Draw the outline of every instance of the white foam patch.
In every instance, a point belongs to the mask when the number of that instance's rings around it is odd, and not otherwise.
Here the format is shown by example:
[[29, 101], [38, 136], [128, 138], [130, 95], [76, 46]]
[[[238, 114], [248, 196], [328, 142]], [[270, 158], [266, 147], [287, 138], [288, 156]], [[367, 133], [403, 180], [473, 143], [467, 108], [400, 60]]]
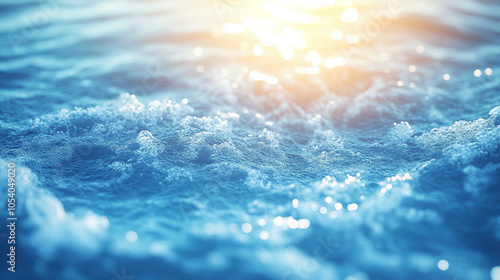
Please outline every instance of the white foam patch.
[[148, 155], [149, 156], [153, 156], [155, 157], [162, 153], [164, 149], [164, 145], [161, 141], [157, 139], [147, 130], [142, 130], [139, 134], [136, 139], [136, 142], [139, 143], [140, 147], [139, 153]]
[[[493, 113], [490, 118], [486, 119], [480, 118], [474, 121], [457, 121], [452, 125], [447, 127], [437, 128], [416, 137], [416, 142], [424, 149], [439, 153], [442, 152], [453, 160], [457, 160], [462, 162], [467, 163], [480, 156], [483, 156], [497, 148], [500, 138], [500, 126], [495, 124], [497, 116]], [[492, 111], [495, 111], [495, 107]]]
[[[77, 256], [91, 258], [99, 253], [109, 225], [108, 218], [96, 214], [91, 211], [87, 211], [82, 215], [77, 215], [66, 212], [62, 203], [47, 190], [39, 187], [37, 177], [31, 170], [25, 167], [17, 165], [16, 187], [17, 215], [24, 217], [21, 225], [30, 227], [33, 231], [24, 242], [31, 243], [32, 248], [36, 248], [37, 252], [45, 260], [49, 261], [56, 257], [60, 250], [66, 249], [71, 249], [76, 259]], [[6, 168], [0, 171], [0, 180], [7, 182]], [[1, 192], [0, 198], [6, 200], [6, 192]], [[0, 159], [0, 165], [7, 166], [7, 161]]]
[[43, 132], [48, 132], [54, 130], [64, 130], [71, 134], [74, 133], [78, 134], [83, 132], [106, 133], [114, 133], [120, 134], [134, 126], [141, 126], [156, 125], [169, 120], [180, 119], [194, 111], [189, 105], [182, 103], [178, 103], [170, 99], [166, 99], [162, 101], [155, 100], [146, 105], [142, 103], [133, 95], [127, 93], [121, 95], [118, 100], [110, 102], [94, 107], [83, 109], [78, 107], [71, 111], [66, 109], [61, 110], [58, 114], [37, 118], [33, 121], [32, 128], [37, 129]]
[[413, 130], [408, 122], [401, 121], [400, 123], [394, 123], [394, 127], [391, 129], [390, 134], [396, 143], [401, 144], [411, 139], [414, 134], [414, 130]]

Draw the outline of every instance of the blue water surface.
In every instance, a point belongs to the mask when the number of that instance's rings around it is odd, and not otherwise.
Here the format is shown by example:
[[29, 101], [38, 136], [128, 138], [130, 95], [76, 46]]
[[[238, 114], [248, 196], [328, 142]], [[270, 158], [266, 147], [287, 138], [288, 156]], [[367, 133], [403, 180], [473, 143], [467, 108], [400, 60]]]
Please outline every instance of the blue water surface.
[[[390, 1], [352, 1], [359, 12], [359, 28], [338, 20], [351, 1], [329, 1], [322, 9], [297, 4], [294, 9], [314, 15], [295, 24], [287, 13], [287, 30], [300, 30], [308, 45], [294, 50], [295, 58], [288, 60], [279, 55], [285, 51], [267, 40], [276, 36], [261, 31], [259, 23], [282, 24], [280, 17], [269, 17], [264, 1], [108, 1], [53, 0], [47, 1], [3, 1], [0, 5], [0, 133], [0, 217], [1, 279], [81, 280], [88, 279], [284, 279], [346, 280], [407, 279], [500, 279], [500, 1], [397, 1], [401, 8], [388, 22], [377, 21], [379, 29], [368, 27], [388, 6]], [[16, 164], [16, 273], [7, 271], [7, 163]], [[333, 28], [356, 34], [361, 42], [343, 45], [330, 37]], [[303, 56], [313, 49], [321, 55], [321, 63], [314, 63], [314, 52], [304, 61]], [[268, 1], [287, 8], [290, 1]], [[324, 63], [334, 57], [341, 66]]]

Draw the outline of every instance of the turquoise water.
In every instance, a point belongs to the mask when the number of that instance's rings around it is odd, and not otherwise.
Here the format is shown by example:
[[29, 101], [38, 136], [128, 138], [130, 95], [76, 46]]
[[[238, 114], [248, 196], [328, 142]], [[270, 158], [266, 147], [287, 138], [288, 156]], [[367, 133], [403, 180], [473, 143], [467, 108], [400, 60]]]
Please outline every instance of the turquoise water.
[[[500, 80], [499, 1], [457, 1], [452, 3], [429, 1], [338, 1], [319, 8], [280, 1], [261, 2], [221, 1], [4, 1], [0, 6], [2, 20], [0, 48], [0, 183], [0, 201], [7, 201], [7, 163], [16, 162], [17, 257], [15, 273], [7, 271], [7, 229], [0, 230], [1, 279], [330, 279], [500, 279]], [[352, 24], [341, 20], [350, 3], [356, 7], [359, 18]], [[6, 202], [0, 204], [2, 226], [8, 215]], [[285, 39], [269, 30], [284, 30]], [[305, 11], [309, 14], [296, 19], [294, 13]], [[334, 31], [341, 31], [342, 39], [335, 40]]]

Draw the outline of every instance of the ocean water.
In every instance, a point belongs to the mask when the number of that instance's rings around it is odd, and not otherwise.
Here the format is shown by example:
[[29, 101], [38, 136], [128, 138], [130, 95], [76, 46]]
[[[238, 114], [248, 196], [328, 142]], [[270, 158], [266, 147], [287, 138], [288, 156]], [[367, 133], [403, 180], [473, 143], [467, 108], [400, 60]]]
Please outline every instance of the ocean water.
[[[175, 279], [313, 279], [317, 280], [434, 279], [500, 279], [500, 1], [398, 1], [324, 0], [216, 1], [107, 1], [51, 0], [47, 1], [3, 1], [0, 5], [0, 117], [0, 217], [1, 279], [105, 279], [122, 280]], [[7, 183], [9, 162], [16, 166], [16, 272], [8, 272]]]

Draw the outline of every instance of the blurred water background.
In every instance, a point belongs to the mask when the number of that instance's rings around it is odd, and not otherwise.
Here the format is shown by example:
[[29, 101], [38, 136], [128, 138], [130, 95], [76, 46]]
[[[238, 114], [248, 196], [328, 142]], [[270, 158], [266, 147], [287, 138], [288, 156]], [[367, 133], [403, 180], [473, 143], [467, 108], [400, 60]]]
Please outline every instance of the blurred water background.
[[0, 219], [7, 218], [7, 162], [17, 162], [17, 273], [7, 272], [7, 228], [0, 230], [1, 279], [139, 279], [336, 279], [357, 280], [380, 279], [500, 279], [500, 77], [500, 1], [263, 0], [107, 1], [52, 0], [48, 1], [2, 1], [0, 5], [1, 24], [0, 57], [0, 183]]

